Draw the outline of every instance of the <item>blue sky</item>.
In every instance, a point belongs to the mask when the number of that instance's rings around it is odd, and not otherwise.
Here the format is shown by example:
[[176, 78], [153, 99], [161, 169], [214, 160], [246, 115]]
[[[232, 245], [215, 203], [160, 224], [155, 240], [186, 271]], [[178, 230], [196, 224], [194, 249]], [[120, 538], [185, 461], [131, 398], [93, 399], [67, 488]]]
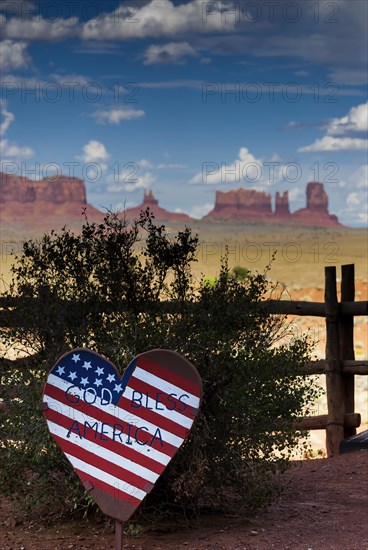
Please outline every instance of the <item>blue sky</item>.
[[300, 1], [186, 1], [155, 0], [143, 1], [90, 0], [56, 1], [0, 0], [2, 40], [0, 54], [1, 76], [1, 150], [2, 170], [39, 179], [57, 172], [85, 178], [89, 203], [99, 206], [118, 208], [140, 204], [144, 189], [151, 188], [163, 207], [200, 217], [212, 209], [216, 189], [253, 188], [272, 193], [289, 189], [291, 210], [304, 207], [306, 182], [316, 180], [323, 182], [330, 198], [330, 211], [348, 226], [367, 225], [367, 4], [366, 0]]

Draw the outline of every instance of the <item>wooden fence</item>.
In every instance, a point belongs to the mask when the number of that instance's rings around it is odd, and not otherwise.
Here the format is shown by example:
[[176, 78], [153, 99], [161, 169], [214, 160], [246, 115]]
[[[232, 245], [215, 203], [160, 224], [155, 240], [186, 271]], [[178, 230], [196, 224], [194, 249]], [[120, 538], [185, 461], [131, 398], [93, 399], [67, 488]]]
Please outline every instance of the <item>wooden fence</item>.
[[341, 266], [341, 299], [338, 303], [337, 294], [336, 267], [325, 267], [325, 303], [301, 302], [289, 302], [281, 301], [270, 304], [270, 312], [298, 315], [326, 317], [326, 359], [312, 362], [305, 365], [304, 373], [309, 375], [318, 374], [325, 374], [326, 378], [327, 408], [327, 414], [304, 418], [299, 425], [305, 430], [326, 429], [326, 444], [327, 456], [331, 457], [339, 454], [340, 442], [345, 438], [355, 434], [361, 422], [360, 414], [355, 412], [355, 392], [354, 375], [368, 375], [368, 361], [356, 361], [354, 350], [354, 316], [368, 315], [368, 301], [355, 302], [355, 283], [354, 264]]
[[[339, 454], [340, 442], [345, 438], [355, 434], [361, 422], [360, 414], [354, 411], [355, 400], [354, 375], [368, 375], [368, 360], [356, 361], [354, 353], [354, 316], [368, 315], [368, 301], [355, 301], [355, 285], [354, 264], [341, 266], [341, 301], [337, 299], [336, 267], [325, 267], [325, 302], [318, 302], [267, 300], [261, 302], [262, 309], [269, 314], [285, 314], [290, 315], [324, 317], [326, 321], [326, 359], [310, 362], [303, 369], [302, 374], [306, 375], [325, 374], [326, 378], [327, 402], [327, 414], [318, 416], [306, 417], [299, 422], [295, 427], [307, 430], [326, 429], [326, 444], [327, 456], [331, 457]], [[0, 298], [0, 325], [4, 327], [14, 324], [11, 320], [11, 309], [16, 308], [16, 300], [10, 303]], [[162, 303], [166, 311], [171, 312], [177, 311], [177, 306], [173, 303]], [[45, 299], [44, 288], [39, 299]]]

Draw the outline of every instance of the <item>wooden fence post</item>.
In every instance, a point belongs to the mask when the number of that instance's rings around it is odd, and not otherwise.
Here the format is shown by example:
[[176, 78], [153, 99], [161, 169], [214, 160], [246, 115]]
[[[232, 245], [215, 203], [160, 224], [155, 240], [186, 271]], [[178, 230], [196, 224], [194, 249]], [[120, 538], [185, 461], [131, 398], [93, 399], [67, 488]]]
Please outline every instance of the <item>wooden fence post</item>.
[[[340, 315], [339, 320], [340, 342], [340, 356], [341, 360], [355, 360], [354, 345], [354, 316]], [[341, 266], [341, 302], [353, 302], [355, 298], [355, 279], [354, 264], [350, 264]], [[344, 395], [345, 407], [345, 413], [354, 413], [354, 375], [348, 374], [343, 374]], [[345, 438], [356, 434], [356, 428], [352, 427], [344, 426], [344, 436]]]
[[336, 276], [336, 267], [325, 267], [325, 297], [326, 319], [326, 359], [327, 363], [326, 376], [327, 401], [328, 409], [328, 424], [326, 428], [326, 443], [327, 457], [338, 456], [340, 443], [344, 437], [344, 421], [345, 407], [344, 390], [342, 372], [342, 366], [340, 358], [339, 328], [338, 324], [339, 314], [339, 305], [337, 299]]

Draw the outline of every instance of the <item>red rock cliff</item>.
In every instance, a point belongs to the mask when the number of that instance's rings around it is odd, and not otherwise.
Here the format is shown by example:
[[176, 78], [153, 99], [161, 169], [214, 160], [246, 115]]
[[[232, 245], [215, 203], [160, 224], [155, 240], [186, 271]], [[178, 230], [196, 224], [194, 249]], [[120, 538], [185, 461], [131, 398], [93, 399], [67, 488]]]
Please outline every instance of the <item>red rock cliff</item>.
[[102, 215], [100, 211], [87, 204], [85, 186], [84, 181], [78, 178], [70, 178], [62, 175], [36, 181], [23, 177], [0, 172], [0, 203], [2, 223], [9, 225], [20, 222], [26, 227], [34, 228], [49, 227], [60, 223], [81, 220], [82, 209], [86, 208], [89, 219], [100, 219]]
[[290, 215], [289, 202], [288, 195], [288, 191], [286, 191], [282, 194], [276, 191], [275, 208], [275, 216], [285, 217], [289, 217]]
[[7, 203], [11, 202], [22, 203], [46, 202], [56, 204], [71, 203], [76, 203], [80, 205], [86, 204], [86, 195], [84, 181], [78, 178], [69, 178], [61, 175], [38, 181], [34, 181], [27, 178], [4, 173], [0, 173], [0, 203]]
[[159, 206], [158, 201], [154, 196], [152, 190], [144, 193], [143, 202], [139, 205], [135, 207], [127, 209], [125, 212], [126, 217], [129, 219], [134, 219], [139, 218], [141, 211], [149, 208], [150, 212], [154, 215], [155, 219], [160, 220], [169, 221], [188, 222], [193, 219], [185, 213], [175, 212], [171, 212]]
[[307, 184], [306, 195], [306, 207], [302, 209], [297, 210], [292, 216], [294, 220], [302, 224], [320, 226], [332, 226], [341, 225], [335, 215], [330, 215], [328, 211], [328, 197], [326, 192], [322, 183], [316, 182], [310, 182]]
[[223, 218], [262, 219], [272, 215], [271, 196], [267, 193], [254, 190], [242, 189], [237, 189], [226, 192], [216, 191], [216, 197], [214, 209], [204, 218]]
[[282, 193], [276, 192], [275, 209], [275, 213], [272, 212], [271, 201], [271, 196], [267, 193], [254, 190], [244, 189], [231, 190], [227, 192], [216, 191], [215, 207], [205, 217], [205, 219], [240, 219], [246, 221], [259, 221], [267, 223], [298, 224], [312, 226], [337, 226], [341, 225], [338, 221], [337, 217], [328, 213], [328, 197], [321, 182], [311, 182], [307, 184], [306, 195], [306, 207], [297, 211], [294, 213], [290, 213], [288, 191]]

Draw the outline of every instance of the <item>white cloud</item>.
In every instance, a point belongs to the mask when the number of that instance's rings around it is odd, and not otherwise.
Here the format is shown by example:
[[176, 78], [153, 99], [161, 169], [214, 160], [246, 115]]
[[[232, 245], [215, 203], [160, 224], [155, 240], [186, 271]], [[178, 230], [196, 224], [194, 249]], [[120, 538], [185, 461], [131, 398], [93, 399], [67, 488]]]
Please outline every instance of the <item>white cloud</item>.
[[315, 140], [315, 142], [310, 145], [298, 148], [298, 152], [310, 152], [333, 151], [363, 150], [366, 150], [368, 146], [368, 140], [359, 138], [342, 137], [324, 136], [323, 138]]
[[[11, 142], [7, 139], [0, 139], [0, 157], [4, 165], [6, 165], [6, 162], [11, 159], [15, 159], [18, 160], [30, 158], [34, 155], [34, 151], [30, 147], [26, 146], [20, 146], [13, 142]], [[1, 119], [0, 126], [0, 135], [5, 135], [10, 125], [15, 119], [14, 115], [8, 110], [7, 106], [7, 102], [4, 100], [0, 100], [0, 115]]]
[[[90, 20], [83, 25], [82, 34], [83, 39], [108, 40], [172, 36], [182, 35], [189, 32], [208, 33], [216, 31], [232, 31], [236, 25], [234, 14], [225, 17], [224, 12], [231, 9], [230, 4], [222, 3], [205, 3], [201, 0], [193, 0], [185, 4], [176, 5], [169, 0], [151, 0], [146, 5], [140, 6], [138, 10], [135, 5], [121, 5], [114, 11]], [[206, 15], [206, 7], [212, 11]]]
[[[88, 85], [91, 81], [88, 77], [80, 74], [63, 74], [51, 73], [43, 79], [33, 76], [30, 77], [18, 74], [7, 74], [3, 77], [2, 82], [4, 89], [10, 89], [14, 88], [17, 92], [25, 93], [29, 90], [33, 92], [37, 98], [36, 102], [44, 100], [48, 101], [48, 91], [50, 87], [50, 96], [55, 96], [58, 94], [72, 102], [77, 95], [84, 91], [84, 87]], [[105, 93], [106, 90], [102, 87], [96, 90], [97, 83], [93, 82], [94, 88], [90, 91], [93, 94]]]
[[302, 189], [298, 187], [294, 187], [288, 191], [288, 196], [290, 201], [294, 201], [299, 199], [305, 196], [305, 189]]
[[[283, 164], [277, 160], [272, 160], [272, 163], [266, 163], [255, 157], [245, 146], [239, 150], [238, 157], [234, 162], [230, 164], [208, 161], [202, 162], [202, 171], [196, 174], [190, 181], [190, 183], [220, 184], [223, 183], [247, 183], [253, 185], [257, 185], [261, 187], [268, 186], [275, 182], [283, 180]], [[292, 177], [290, 173], [289, 177]]]
[[332, 82], [338, 84], [347, 85], [366, 85], [367, 79], [367, 71], [363, 68], [359, 69], [355, 69], [350, 67], [338, 67], [330, 72], [329, 76]]
[[80, 160], [81, 160], [85, 163], [97, 163], [102, 171], [106, 170], [107, 166], [106, 162], [110, 157], [110, 155], [107, 151], [104, 145], [100, 142], [96, 140], [90, 140], [87, 144], [83, 146], [83, 155], [75, 157]]
[[5, 100], [0, 100], [0, 113], [1, 117], [0, 128], [0, 135], [4, 135], [8, 129], [10, 125], [15, 119], [14, 114], [7, 110], [7, 104]]
[[368, 131], [368, 103], [365, 103], [351, 108], [347, 115], [341, 118], [336, 118], [331, 121], [328, 127], [327, 134], [334, 136], [345, 135], [349, 132], [364, 132]]
[[365, 164], [359, 168], [355, 174], [355, 176], [357, 179], [356, 183], [356, 187], [359, 189], [364, 188], [368, 190], [368, 164]]
[[347, 197], [347, 204], [350, 208], [351, 207], [357, 206], [361, 204], [361, 201], [360, 194], [356, 192], [351, 192], [353, 193], [349, 193]]
[[93, 114], [92, 117], [95, 118], [96, 122], [101, 125], [108, 124], [114, 124], [118, 125], [122, 121], [133, 120], [141, 118], [145, 116], [145, 112], [142, 110], [129, 109], [127, 108], [125, 109], [119, 108], [117, 109], [112, 109], [104, 111], [99, 111]]
[[359, 212], [357, 216], [359, 222], [366, 224], [368, 224], [368, 212]]
[[[331, 70], [342, 68], [349, 68], [356, 69], [360, 64], [360, 68], [366, 67], [366, 36], [367, 2], [353, 2], [349, 0], [335, 0], [331, 2], [327, 0], [320, 0], [317, 8], [318, 12], [310, 12], [309, 17], [303, 7], [304, 2], [300, 4], [301, 17], [297, 24], [287, 25], [288, 29], [283, 25], [285, 18], [280, 17], [276, 18], [273, 30], [265, 34], [263, 42], [259, 44], [259, 51], [261, 55], [266, 54], [270, 56], [289, 55], [292, 51], [294, 56], [298, 56], [307, 61], [320, 65], [325, 64], [331, 66]], [[288, 4], [287, 0], [283, 0], [280, 4]], [[343, 84], [350, 84], [349, 80], [345, 80]], [[323, 27], [319, 26], [324, 22]], [[285, 32], [280, 32], [283, 28]]]
[[84, 75], [76, 74], [65, 74], [51, 73], [49, 76], [51, 80], [63, 86], [63, 85], [70, 86], [72, 83], [75, 88], [77, 85], [81, 87], [88, 85], [90, 83], [90, 79]]
[[110, 192], [120, 192], [122, 191], [131, 192], [141, 188], [146, 189], [150, 188], [152, 184], [156, 181], [156, 177], [150, 172], [146, 172], [140, 176], [138, 175], [140, 166], [139, 168], [138, 163], [135, 169], [131, 167], [122, 170], [118, 175], [111, 175], [107, 177], [108, 186], [107, 189]]
[[3, 86], [9, 88], [13, 87], [16, 89], [20, 89], [22, 86], [22, 89], [26, 90], [30, 89], [34, 90], [45, 86], [50, 83], [45, 80], [38, 79], [35, 77], [25, 77], [20, 75], [6, 74], [2, 80]]
[[367, 224], [368, 204], [368, 164], [364, 164], [355, 169], [347, 166], [343, 171], [343, 175], [342, 186], [340, 185], [341, 179], [339, 183], [339, 187], [330, 198], [336, 202], [336, 204], [340, 203], [340, 210], [334, 209], [331, 212], [337, 213], [340, 221], [349, 226], [357, 226]]
[[128, 183], [126, 183], [124, 187], [126, 191], [131, 192], [129, 191], [134, 191], [135, 189], [142, 188], [147, 189], [156, 181], [156, 177], [151, 173], [150, 172], [146, 172], [146, 173], [136, 179], [136, 182]]
[[358, 223], [366, 223], [367, 221], [368, 210], [367, 191], [365, 190], [359, 190], [357, 191], [353, 191], [348, 194], [346, 198], [346, 206], [343, 211], [343, 216], [348, 220], [354, 224]]
[[348, 194], [346, 201], [347, 209], [346, 207], [345, 214], [347, 218], [354, 221], [354, 223], [358, 222], [362, 223], [366, 223], [368, 220], [368, 208], [367, 195], [366, 191], [361, 191], [355, 192], [355, 191]]
[[175, 163], [161, 163], [157, 165], [157, 169], [184, 169], [188, 167], [188, 165], [187, 164]]
[[139, 170], [146, 169], [144, 170], [151, 169], [160, 169], [167, 170], [165, 169], [179, 170], [183, 169], [188, 168], [188, 164], [174, 163], [160, 163], [156, 165], [148, 159], [143, 158], [138, 161], [134, 163], [138, 168]]
[[15, 143], [10, 143], [7, 139], [3, 139], [0, 143], [0, 158], [1, 156], [4, 163], [6, 158], [19, 159], [25, 159], [29, 158], [33, 156], [34, 152], [30, 147], [24, 146], [20, 146]]
[[187, 42], [172, 42], [164, 45], [153, 45], [149, 46], [145, 53], [145, 57], [144, 64], [148, 65], [155, 64], [167, 64], [172, 63], [181, 64], [185, 64], [185, 57], [195, 57], [197, 54], [193, 47]]
[[337, 151], [360, 150], [366, 150], [368, 146], [368, 140], [358, 137], [350, 137], [368, 131], [368, 102], [351, 108], [347, 114], [340, 118], [334, 118], [328, 123], [327, 130], [327, 134], [310, 145], [299, 148], [299, 152]]
[[140, 169], [143, 168], [153, 168], [154, 166], [149, 160], [145, 159], [141, 159], [138, 163]]
[[214, 205], [215, 204], [209, 202], [202, 205], [196, 205], [192, 207], [188, 213], [190, 217], [197, 219], [200, 219], [207, 214], [213, 209]]
[[67, 19], [62, 18], [51, 20], [44, 19], [41, 15], [30, 17], [13, 17], [2, 22], [1, 27], [2, 34], [7, 38], [14, 39], [50, 41], [63, 39], [77, 34], [79, 21], [77, 17], [71, 17]]
[[25, 42], [16, 42], [12, 40], [7, 39], [0, 42], [0, 70], [5, 71], [22, 69], [27, 67], [30, 60], [30, 58], [26, 51], [27, 45]]

